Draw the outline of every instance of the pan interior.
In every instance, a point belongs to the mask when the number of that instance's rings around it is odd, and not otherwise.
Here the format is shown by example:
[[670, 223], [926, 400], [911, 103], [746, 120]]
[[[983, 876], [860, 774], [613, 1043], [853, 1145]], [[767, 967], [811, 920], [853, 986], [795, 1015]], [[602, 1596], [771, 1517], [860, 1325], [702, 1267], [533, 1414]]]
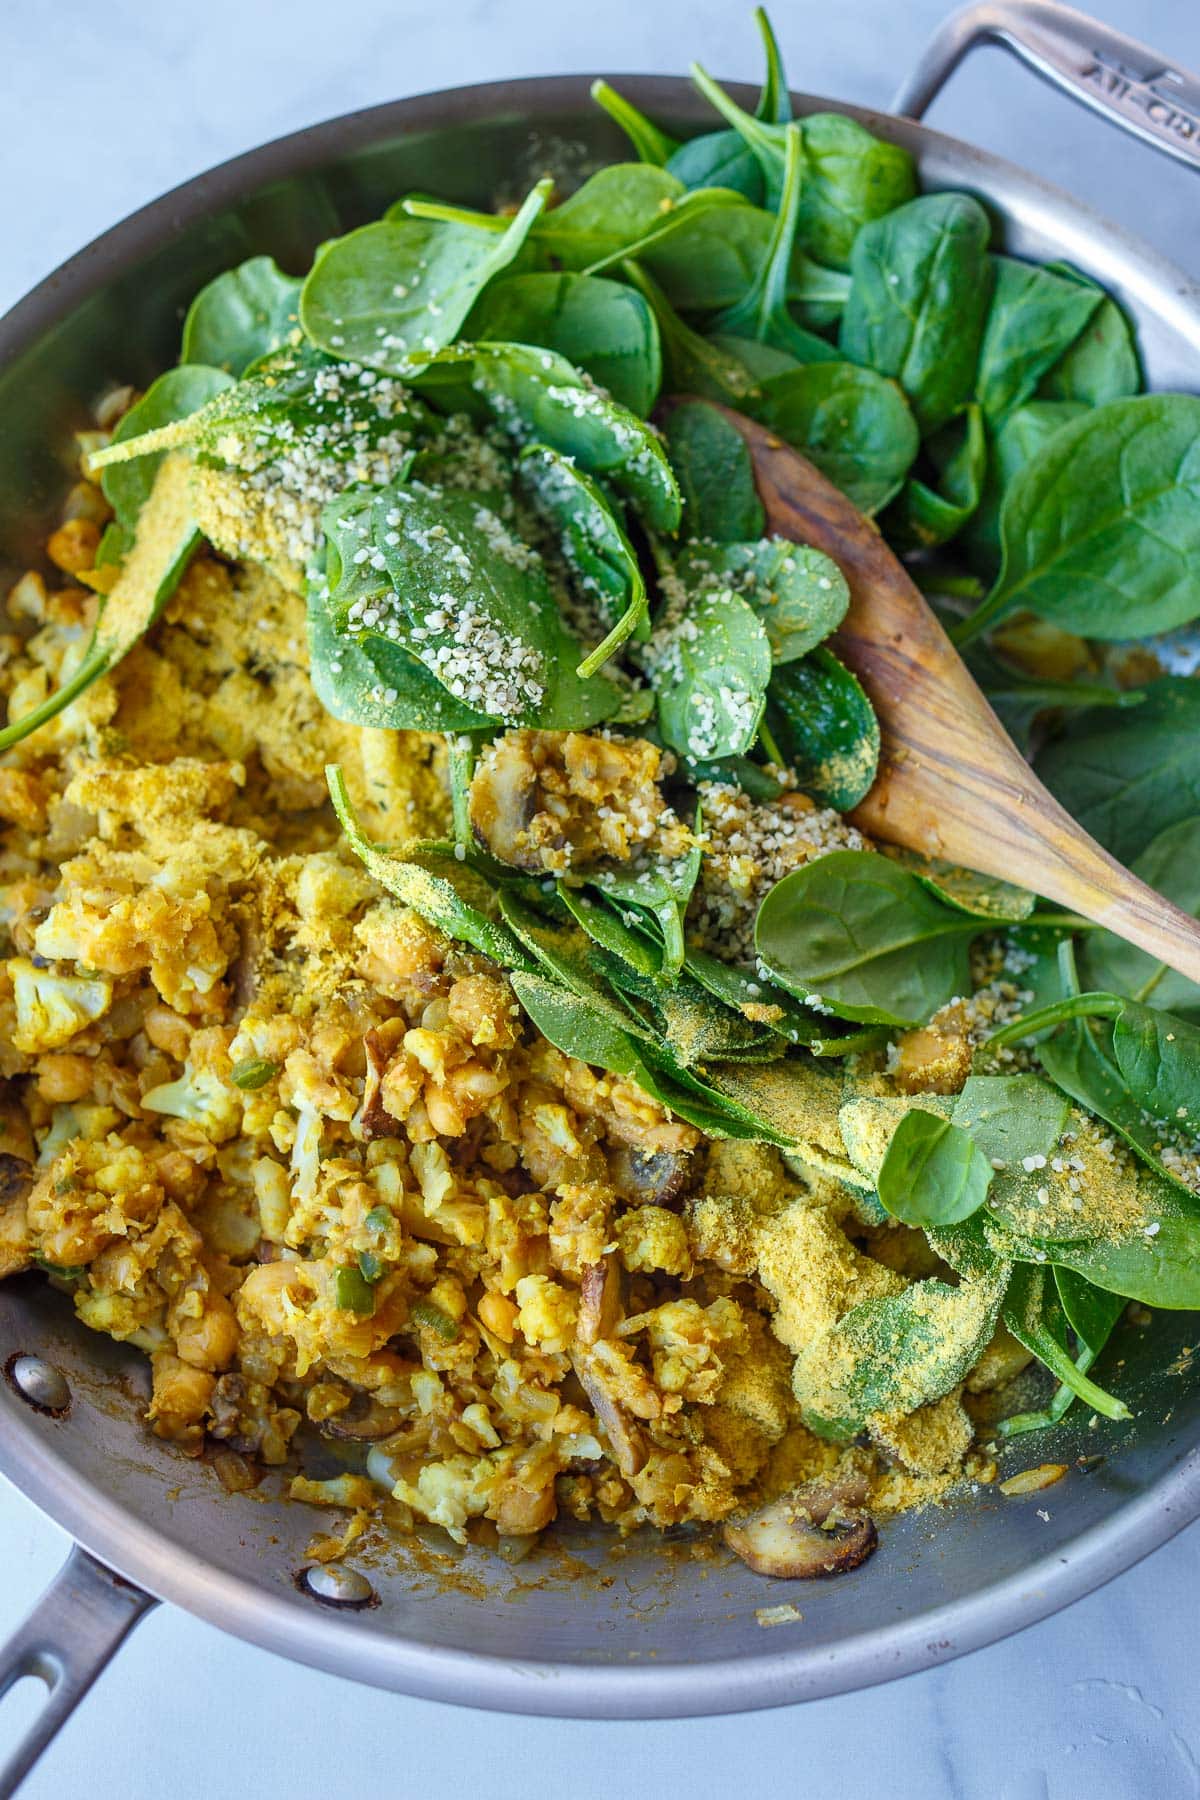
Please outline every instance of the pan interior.
[[[0, 1286], [0, 1367], [16, 1352], [40, 1351], [67, 1373], [75, 1400], [66, 1420], [38, 1417], [0, 1384], [0, 1467], [121, 1571], [247, 1634], [356, 1675], [450, 1699], [563, 1711], [607, 1709], [591, 1670], [627, 1671], [619, 1711], [716, 1711], [857, 1685], [952, 1652], [956, 1642], [922, 1642], [923, 1620], [957, 1604], [963, 1643], [977, 1642], [1050, 1608], [1056, 1580], [1084, 1540], [1107, 1545], [1090, 1578], [1101, 1579], [1186, 1520], [1149, 1517], [1154, 1491], [1180, 1469], [1200, 1434], [1200, 1383], [1190, 1376], [1196, 1318], [1159, 1314], [1150, 1327], [1119, 1327], [1098, 1375], [1121, 1362], [1120, 1385], [1136, 1416], [1129, 1426], [1092, 1421], [1078, 1405], [1056, 1431], [1021, 1440], [1002, 1455], [1004, 1474], [1041, 1462], [1067, 1463], [1070, 1474], [1046, 1492], [1008, 1500], [992, 1486], [887, 1525], [877, 1557], [837, 1582], [794, 1584], [759, 1579], [706, 1539], [639, 1534], [621, 1545], [606, 1533], [566, 1529], [515, 1568], [474, 1549], [451, 1556], [444, 1537], [354, 1557], [376, 1587], [379, 1605], [351, 1616], [323, 1613], [292, 1585], [310, 1536], [328, 1522], [310, 1508], [281, 1504], [278, 1476], [251, 1494], [226, 1495], [208, 1464], [188, 1461], [152, 1438], [139, 1420], [149, 1388], [145, 1359], [81, 1328], [64, 1297], [27, 1277]], [[286, 270], [302, 270], [319, 241], [373, 217], [404, 191], [425, 190], [474, 206], [506, 198], [548, 167], [568, 182], [624, 150], [611, 125], [587, 105], [586, 81], [571, 79], [436, 96], [319, 128], [192, 184], [92, 247], [0, 326], [11, 348], [0, 378], [0, 566], [19, 570], [33, 557], [67, 481], [71, 430], [85, 423], [90, 400], [112, 382], [146, 383], [176, 358], [182, 310], [203, 281], [251, 254], [270, 252]], [[1067, 256], [1119, 292], [1137, 318], [1150, 383], [1188, 387], [1200, 339], [1200, 303], [1181, 277], [1030, 177], [914, 125], [855, 115], [917, 150], [926, 186], [964, 186], [988, 202], [1007, 249], [1035, 257]], [[621, 86], [681, 136], [705, 122], [685, 83], [630, 79]], [[495, 1672], [530, 1659], [576, 1675], [566, 1688], [518, 1693]], [[768, 1631], [758, 1613], [788, 1602], [804, 1617]], [[472, 1674], [429, 1651], [479, 1656]], [[250, 1622], [264, 1601], [276, 1622], [269, 1631]], [[714, 1665], [739, 1663], [735, 1685]], [[231, 1583], [243, 1603], [230, 1618]]]

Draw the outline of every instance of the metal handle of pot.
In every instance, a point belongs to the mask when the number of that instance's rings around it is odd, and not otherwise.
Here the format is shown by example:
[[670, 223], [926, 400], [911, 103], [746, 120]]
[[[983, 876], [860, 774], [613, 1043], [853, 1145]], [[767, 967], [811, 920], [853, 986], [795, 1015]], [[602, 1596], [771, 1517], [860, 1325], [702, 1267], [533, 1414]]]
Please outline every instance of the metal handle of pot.
[[39, 1676], [50, 1690], [45, 1704], [0, 1769], [0, 1800], [10, 1800], [41, 1754], [100, 1675], [131, 1630], [156, 1603], [151, 1596], [127, 1582], [79, 1548], [74, 1548], [57, 1576], [7, 1643], [0, 1646], [0, 1701], [24, 1676]]
[[1051, 85], [1136, 137], [1190, 167], [1200, 169], [1200, 79], [1118, 31], [1054, 0], [982, 0], [955, 13], [939, 29], [893, 103], [893, 111], [919, 120], [961, 61], [980, 43], [1004, 47]]

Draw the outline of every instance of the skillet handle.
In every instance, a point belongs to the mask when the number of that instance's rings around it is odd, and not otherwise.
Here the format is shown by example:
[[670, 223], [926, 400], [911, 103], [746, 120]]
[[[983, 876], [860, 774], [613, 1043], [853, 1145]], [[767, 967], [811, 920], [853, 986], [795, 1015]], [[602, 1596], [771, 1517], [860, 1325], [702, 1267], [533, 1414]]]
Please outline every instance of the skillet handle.
[[893, 103], [893, 111], [919, 120], [959, 64], [981, 42], [1004, 47], [1048, 83], [1137, 138], [1190, 167], [1200, 170], [1200, 78], [1170, 63], [1132, 38], [1055, 0], [981, 0], [953, 14], [939, 29]]
[[156, 1602], [151, 1596], [127, 1582], [77, 1546], [21, 1626], [0, 1649], [0, 1700], [23, 1676], [40, 1676], [50, 1691], [43, 1707], [0, 1769], [0, 1800], [10, 1800], [32, 1767], [99, 1676], [131, 1630]]

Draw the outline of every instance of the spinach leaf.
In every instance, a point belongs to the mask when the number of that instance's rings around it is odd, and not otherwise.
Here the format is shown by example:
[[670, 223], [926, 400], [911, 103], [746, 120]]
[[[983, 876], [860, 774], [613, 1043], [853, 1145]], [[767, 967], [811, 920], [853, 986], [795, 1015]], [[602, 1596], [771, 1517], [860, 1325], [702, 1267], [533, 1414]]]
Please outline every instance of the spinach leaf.
[[956, 420], [934, 435], [925, 448], [938, 474], [939, 486], [934, 486], [917, 476], [910, 477], [888, 514], [884, 525], [892, 540], [926, 550], [954, 539], [967, 525], [979, 505], [983, 492], [988, 460], [987, 439], [979, 406], [969, 404], [961, 420]]
[[1112, 1045], [1117, 1065], [1135, 1101], [1151, 1119], [1163, 1122], [1167, 1132], [1200, 1140], [1200, 1028], [1129, 999], [1114, 1023]]
[[383, 888], [448, 936], [466, 943], [510, 971], [534, 966], [521, 944], [497, 915], [496, 896], [488, 880], [454, 855], [454, 845], [407, 845], [401, 853], [369, 842], [355, 817], [342, 771], [339, 765], [329, 765], [325, 770], [332, 804], [347, 840], [370, 874]]
[[809, 114], [804, 121], [805, 181], [800, 220], [800, 241], [811, 256], [840, 270], [851, 267], [853, 247], [861, 228], [912, 199], [917, 191], [915, 166], [908, 150], [875, 137], [859, 123], [839, 113]]
[[804, 332], [797, 326], [795, 330], [804, 338], [804, 354], [787, 352], [770, 345], [718, 331], [711, 332], [705, 340], [709, 346], [725, 355], [736, 359], [756, 382], [790, 371], [800, 364], [817, 361], [839, 361], [839, 355], [835, 347], [825, 339], [812, 332]]
[[1195, 572], [1200, 554], [1200, 398], [1175, 393], [1116, 400], [1061, 428], [1016, 476], [1004, 496], [1000, 518], [1002, 561], [999, 578], [985, 602], [953, 635], [957, 643], [966, 642], [1019, 606], [1071, 631], [1104, 639], [1125, 639], [1174, 629], [1200, 614], [1200, 579]]
[[596, 79], [590, 89], [590, 96], [626, 134], [640, 161], [653, 166], [664, 167], [680, 147], [677, 141], [654, 125], [639, 109], [602, 79]]
[[327, 353], [392, 373], [404, 373], [412, 356], [435, 351], [454, 341], [484, 286], [513, 261], [549, 197], [553, 184], [547, 179], [538, 184], [498, 238], [473, 226], [406, 217], [369, 224], [321, 247], [300, 298], [300, 322], [309, 341]]
[[0, 730], [0, 752], [22, 741], [63, 711], [74, 699], [121, 661], [154, 623], [179, 582], [200, 536], [193, 517], [190, 465], [188, 459], [173, 454], [157, 467], [149, 496], [142, 505], [116, 583], [102, 600], [92, 634], [77, 666], [47, 698]]
[[271, 257], [258, 255], [217, 276], [198, 292], [185, 315], [180, 362], [184, 365], [207, 365], [239, 378], [254, 361], [282, 347], [297, 324], [302, 280], [283, 274]]
[[776, 669], [768, 689], [768, 725], [788, 765], [794, 770], [801, 786], [822, 803], [844, 813], [858, 804], [872, 787], [878, 772], [881, 739], [878, 720], [861, 684], [830, 650], [821, 646], [801, 659]]
[[[113, 434], [113, 444], [122, 444], [192, 416], [232, 384], [232, 377], [217, 368], [190, 364], [167, 371], [155, 381], [138, 402], [121, 418]], [[103, 470], [100, 486], [115, 515], [104, 537], [105, 562], [119, 562], [130, 548], [141, 509], [149, 497], [166, 450]]]
[[753, 610], [733, 593], [722, 592], [700, 597], [680, 620], [658, 629], [643, 655], [658, 696], [658, 724], [665, 744], [695, 759], [744, 754], [754, 742], [764, 710], [766, 688], [771, 674], [771, 649], [765, 630]]
[[742, 409], [759, 394], [759, 376], [744, 357], [692, 330], [679, 316], [651, 276], [636, 263], [626, 262], [621, 266], [626, 277], [649, 301], [658, 324], [667, 385], [671, 393], [691, 395]]
[[573, 888], [560, 881], [557, 885], [557, 897], [578, 924], [600, 948], [624, 962], [635, 974], [653, 982], [660, 978], [662, 967], [662, 951], [652, 938], [628, 922], [628, 916], [582, 889]]
[[[335, 363], [305, 342], [262, 359], [237, 383], [210, 371], [210, 397], [194, 411], [126, 437], [121, 436], [89, 458], [90, 469], [104, 471], [172, 449], [189, 449], [206, 460], [255, 475], [281, 457], [300, 455], [306, 475], [316, 445], [321, 463], [360, 470], [369, 453], [382, 447], [399, 459], [412, 432], [424, 427], [430, 416], [422, 402], [387, 378], [363, 383], [356, 366]], [[202, 371], [188, 364], [171, 373], [181, 380], [202, 381]]]
[[940, 428], [956, 413], [972, 393], [992, 277], [986, 251], [990, 228], [985, 211], [971, 196], [950, 193], [926, 195], [863, 227], [856, 239], [851, 259], [852, 287], [841, 322], [840, 348], [850, 360], [896, 378], [906, 393], [923, 436]]
[[433, 378], [435, 395], [441, 373], [462, 366], [473, 389], [519, 443], [542, 443], [573, 459], [589, 474], [605, 476], [635, 505], [651, 530], [671, 534], [680, 523], [681, 503], [678, 487], [659, 437], [645, 422], [601, 393], [556, 352], [518, 344], [484, 343], [450, 346], [412, 379], [422, 388], [427, 375]]
[[762, 398], [752, 410], [758, 419], [804, 454], [865, 514], [875, 513], [898, 492], [919, 448], [918, 428], [898, 385], [873, 371], [842, 361], [806, 365], [763, 382]]
[[838, 565], [821, 551], [778, 538], [760, 538], [754, 542], [693, 542], [684, 546], [674, 563], [675, 574], [691, 594], [715, 588], [729, 588], [749, 603], [764, 624], [776, 664], [792, 662], [815, 648], [840, 625], [849, 605], [849, 587]]
[[678, 146], [667, 160], [665, 167], [692, 191], [708, 187], [718, 187], [737, 192], [753, 205], [761, 205], [765, 196], [765, 184], [758, 160], [734, 130], [722, 130], [693, 138]]
[[968, 1218], [984, 1204], [994, 1175], [991, 1164], [970, 1133], [948, 1120], [915, 1107], [904, 1115], [891, 1139], [879, 1173], [877, 1188], [879, 1200], [890, 1215], [915, 1227], [951, 1225]]
[[[916, 190], [915, 166], [908, 151], [877, 139], [862, 126], [838, 113], [810, 114], [804, 121], [805, 189], [800, 221], [801, 242], [812, 255], [839, 268], [848, 266], [857, 236], [869, 223], [911, 199]], [[768, 203], [774, 206], [783, 187], [785, 153], [784, 125], [753, 118], [739, 107], [697, 63], [692, 65], [692, 77], [697, 87], [754, 152], [763, 171]]]
[[1037, 761], [1038, 774], [1074, 818], [1122, 862], [1130, 863], [1165, 829], [1200, 812], [1200, 681], [1166, 676], [1145, 686], [1143, 703], [1127, 711], [1090, 710], [1072, 722], [1066, 732], [1043, 749]]
[[771, 1031], [818, 1056], [838, 1056], [854, 1054], [877, 1045], [881, 1035], [873, 1031], [847, 1032], [834, 1036], [829, 1018], [797, 1005], [792, 995], [766, 981], [757, 971], [742, 969], [708, 954], [696, 945], [687, 946], [685, 966], [688, 974], [728, 1007], [745, 1015], [745, 1008], [767, 1009]]
[[1000, 512], [1005, 494], [1018, 472], [1039, 455], [1044, 445], [1061, 427], [1085, 415], [1086, 407], [1069, 401], [1035, 400], [1010, 412], [990, 438], [988, 464], [977, 508], [967, 523], [963, 537], [974, 565], [993, 577], [1000, 561]]
[[702, 848], [698, 840], [692, 850], [672, 863], [656, 863], [645, 869], [614, 868], [596, 872], [589, 878], [603, 895], [618, 908], [633, 907], [651, 913], [662, 933], [664, 949], [660, 973], [668, 983], [675, 980], [683, 966], [685, 954], [683, 923], [688, 903], [700, 871]]
[[1002, 1308], [1003, 1322], [1012, 1335], [1029, 1350], [1078, 1398], [1109, 1419], [1126, 1419], [1132, 1416], [1125, 1405], [1092, 1382], [1079, 1367], [1067, 1343], [1068, 1320], [1049, 1266], [1022, 1264], [1014, 1268]]
[[468, 338], [542, 345], [586, 372], [622, 406], [646, 418], [657, 400], [662, 377], [662, 359], [658, 326], [653, 311], [641, 294], [620, 283], [589, 275], [546, 272], [514, 275], [492, 284], [479, 299], [467, 323]]
[[535, 233], [539, 246], [568, 270], [585, 270], [602, 258], [626, 253], [626, 247], [640, 240], [687, 193], [683, 183], [665, 170], [642, 164], [619, 164], [601, 168], [560, 205], [544, 215]]
[[596, 482], [556, 451], [536, 444], [523, 452], [520, 468], [532, 488], [539, 506], [561, 533], [564, 555], [585, 593], [595, 601], [612, 626], [602, 641], [581, 661], [576, 672], [582, 680], [595, 674], [629, 636], [648, 637], [648, 614], [646, 590], [638, 560], [614, 508]]
[[745, 757], [740, 756], [711, 761], [683, 758], [681, 766], [691, 784], [696, 786], [709, 781], [736, 787], [756, 801], [770, 803], [779, 799], [784, 787], [765, 767]]
[[704, 1075], [713, 1064], [727, 1062], [767, 1061], [783, 1056], [787, 1043], [767, 1026], [751, 1022], [717, 1002], [706, 989], [683, 976], [668, 987], [657, 987], [652, 1005], [669, 1054], [680, 1069]]
[[[1066, 1268], [1056, 1267], [1054, 1275], [1059, 1304], [1076, 1339], [1074, 1365], [1078, 1375], [1085, 1375], [1101, 1354], [1125, 1308], [1124, 1297], [1107, 1293]], [[1046, 1408], [1042, 1412], [1013, 1415], [999, 1421], [996, 1427], [998, 1435], [1007, 1438], [1056, 1424], [1065, 1414], [1076, 1397], [1076, 1388], [1063, 1382]]]
[[[1089, 986], [1147, 1001], [1152, 995], [1156, 1007], [1194, 1019], [1200, 1016], [1200, 986], [1107, 930], [1089, 933], [1080, 951]], [[1131, 865], [1133, 873], [1193, 917], [1200, 917], [1200, 815], [1182, 820], [1156, 835]]]
[[607, 1015], [612, 1024], [647, 1045], [654, 1035], [636, 1007], [628, 1003], [615, 977], [618, 966], [605, 954], [597, 955], [592, 941], [566, 908], [559, 906], [556, 895], [550, 903], [557, 910], [550, 912], [545, 895], [533, 902], [518, 884], [501, 883], [497, 897], [501, 916], [540, 970], [590, 1006]]
[[370, 515], [369, 558], [381, 558], [391, 591], [375, 598], [355, 599], [333, 618], [337, 628], [398, 641], [420, 658], [452, 696], [483, 717], [540, 724], [545, 728], [581, 729], [614, 716], [621, 704], [621, 692], [602, 676], [581, 677], [582, 649], [560, 614], [539, 558], [517, 539], [498, 516], [470, 493], [396, 484], [375, 494]]
[[536, 972], [516, 972], [510, 978], [515, 995], [535, 1026], [560, 1052], [613, 1074], [634, 1079], [645, 1087], [645, 1069], [637, 1048], [618, 1012], [591, 999], [585, 999]]
[[[1165, 1185], [1195, 1201], [1195, 1194], [1162, 1162], [1163, 1134], [1147, 1117], [1141, 1104], [1131, 1094], [1125, 1079], [1081, 1019], [1038, 1046], [1038, 1057], [1047, 1075], [1076, 1102], [1112, 1127]], [[1111, 1283], [1096, 1276], [1099, 1285], [1106, 1287]]]
[[[716, 179], [723, 170], [725, 185], [736, 186], [757, 202], [763, 199], [764, 181], [757, 159], [736, 131], [728, 130], [691, 140], [670, 160], [673, 171], [687, 181], [690, 174], [698, 176], [709, 170]], [[791, 103], [778, 44], [766, 12], [759, 6], [755, 11], [755, 17], [763, 42], [766, 61], [766, 72], [755, 117], [772, 123], [791, 120]]]
[[968, 869], [895, 846], [888, 846], [886, 853], [916, 874], [938, 899], [974, 917], [1010, 923], [1021, 923], [1029, 919], [1036, 904], [1036, 896], [1028, 891]]
[[[1081, 402], [1090, 406], [1100, 406], [1112, 400], [1137, 395], [1142, 387], [1141, 369], [1131, 327], [1118, 304], [1100, 288], [1100, 302], [1080, 337], [1045, 375], [1038, 388], [1039, 395], [1049, 400]], [[1051, 263], [1047, 268], [1064, 278], [1089, 288], [1097, 285], [1069, 264]]]
[[[1139, 1219], [1119, 1238], [1023, 1245], [1015, 1238], [1010, 1241], [1024, 1260], [1039, 1261], [1043, 1256], [1106, 1291], [1169, 1310], [1194, 1310], [1200, 1307], [1200, 1205], [1196, 1197], [1146, 1168], [1138, 1171]], [[1010, 1247], [1008, 1234], [1001, 1234], [996, 1241]]]
[[1025, 1161], [1052, 1155], [1069, 1124], [1070, 1106], [1064, 1095], [1035, 1074], [1003, 1076], [970, 1076], [955, 1102], [951, 1116], [956, 1127], [969, 1133], [992, 1168], [1016, 1174]]
[[737, 303], [721, 312], [710, 322], [713, 329], [763, 343], [806, 360], [813, 335], [793, 322], [787, 302], [802, 190], [802, 137], [800, 125], [790, 124], [785, 128], [786, 140], [785, 174], [777, 215], [762, 260], [749, 287]]
[[683, 523], [687, 535], [721, 544], [760, 538], [765, 528], [765, 513], [757, 492], [750, 449], [734, 425], [710, 404], [702, 400], [689, 400], [672, 409], [665, 424], [668, 454], [683, 497]]
[[[717, 187], [692, 193], [639, 242], [630, 244], [622, 253], [644, 264], [662, 287], [672, 303], [686, 313], [706, 314], [738, 304], [749, 290], [767, 256], [776, 225], [773, 214]], [[810, 260], [800, 249], [793, 250], [785, 296], [804, 324], [817, 329], [837, 318], [851, 286], [847, 275]]]
[[1046, 268], [996, 255], [991, 259], [995, 274], [993, 295], [980, 350], [974, 391], [990, 424], [995, 425], [1031, 397], [1041, 379], [1080, 335], [1094, 315], [1102, 297], [1099, 289], [1060, 277]]
[[869, 851], [834, 851], [794, 871], [773, 887], [760, 905], [756, 928], [757, 951], [771, 978], [803, 999], [814, 994], [840, 1015], [859, 1022], [898, 1025], [923, 1023], [946, 1002], [970, 989], [969, 946], [982, 924], [939, 903], [917, 878], [886, 857]]
[[324, 516], [325, 550], [323, 573], [313, 572], [306, 583], [306, 606], [311, 680], [319, 701], [335, 718], [360, 726], [381, 729], [435, 729], [454, 734], [489, 725], [487, 718], [456, 699], [405, 645], [386, 636], [340, 628], [336, 621], [385, 599], [391, 588], [386, 575], [357, 554], [369, 542], [373, 499], [370, 490], [354, 490], [327, 509]]
[[614, 1004], [595, 992], [585, 995], [560, 986], [539, 973], [519, 972], [510, 977], [516, 996], [538, 1030], [565, 1054], [633, 1080], [672, 1111], [711, 1136], [779, 1143], [770, 1125], [739, 1104], [677, 1065], [665, 1046], [659, 1048], [631, 1033], [631, 1026]]
[[935, 1279], [915, 1282], [898, 1295], [872, 1298], [852, 1308], [842, 1319], [800, 1352], [795, 1365], [794, 1389], [808, 1428], [823, 1437], [839, 1440], [855, 1436], [874, 1418], [906, 1414], [945, 1395], [966, 1376], [994, 1333], [1008, 1270], [1001, 1264], [984, 1279], [963, 1281], [957, 1288]]

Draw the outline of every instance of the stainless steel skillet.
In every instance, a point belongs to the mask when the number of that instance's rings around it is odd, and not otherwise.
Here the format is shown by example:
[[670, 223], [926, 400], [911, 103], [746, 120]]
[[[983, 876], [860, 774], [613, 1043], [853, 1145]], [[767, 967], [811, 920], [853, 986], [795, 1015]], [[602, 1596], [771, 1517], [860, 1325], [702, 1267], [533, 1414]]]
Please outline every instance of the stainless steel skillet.
[[[1072, 1465], [1045, 1522], [1036, 1502], [982, 1491], [943, 1513], [897, 1521], [872, 1564], [838, 1582], [804, 1589], [802, 1626], [764, 1632], [755, 1611], [796, 1595], [737, 1566], [693, 1558], [689, 1545], [563, 1534], [558, 1550], [511, 1570], [472, 1551], [454, 1563], [424, 1550], [354, 1567], [319, 1591], [300, 1576], [314, 1515], [284, 1503], [270, 1482], [253, 1495], [225, 1495], [208, 1467], [185, 1462], [147, 1435], [139, 1420], [147, 1375], [141, 1358], [78, 1328], [63, 1298], [26, 1279], [0, 1286], [0, 1470], [83, 1545], [0, 1657], [0, 1693], [26, 1672], [46, 1677], [48, 1704], [0, 1776], [0, 1797], [9, 1794], [154, 1597], [174, 1601], [245, 1638], [318, 1667], [423, 1697], [536, 1713], [630, 1717], [712, 1713], [781, 1704], [871, 1684], [940, 1661], [1018, 1629], [1106, 1581], [1200, 1513], [1200, 1382], [1188, 1375], [1195, 1319], [1162, 1315], [1148, 1332], [1126, 1327], [1116, 1347], [1136, 1425], [1092, 1431], [1083, 1417], [1014, 1452], [1013, 1467], [1042, 1458]], [[146, 381], [175, 356], [180, 310], [204, 279], [255, 250], [300, 269], [320, 239], [377, 213], [404, 188], [433, 189], [478, 205], [546, 160], [577, 167], [624, 153], [579, 76], [456, 90], [366, 111], [278, 141], [195, 180], [116, 227], [59, 270], [0, 325], [0, 557], [18, 569], [32, 555], [66, 478], [61, 446], [108, 379]], [[913, 148], [926, 186], [969, 188], [989, 204], [1008, 250], [1038, 258], [1067, 257], [1118, 293], [1135, 317], [1152, 385], [1200, 388], [1200, 288], [1118, 229], [1014, 166], [902, 118], [843, 108], [876, 131]], [[897, 108], [919, 114], [971, 42], [1000, 40], [1061, 87], [1178, 158], [1200, 166], [1200, 83], [1122, 37], [1058, 6], [1014, 3], [974, 7], [944, 28]], [[643, 78], [620, 83], [647, 112], [685, 133], [709, 122], [685, 81]], [[801, 113], [841, 103], [798, 95]]]

